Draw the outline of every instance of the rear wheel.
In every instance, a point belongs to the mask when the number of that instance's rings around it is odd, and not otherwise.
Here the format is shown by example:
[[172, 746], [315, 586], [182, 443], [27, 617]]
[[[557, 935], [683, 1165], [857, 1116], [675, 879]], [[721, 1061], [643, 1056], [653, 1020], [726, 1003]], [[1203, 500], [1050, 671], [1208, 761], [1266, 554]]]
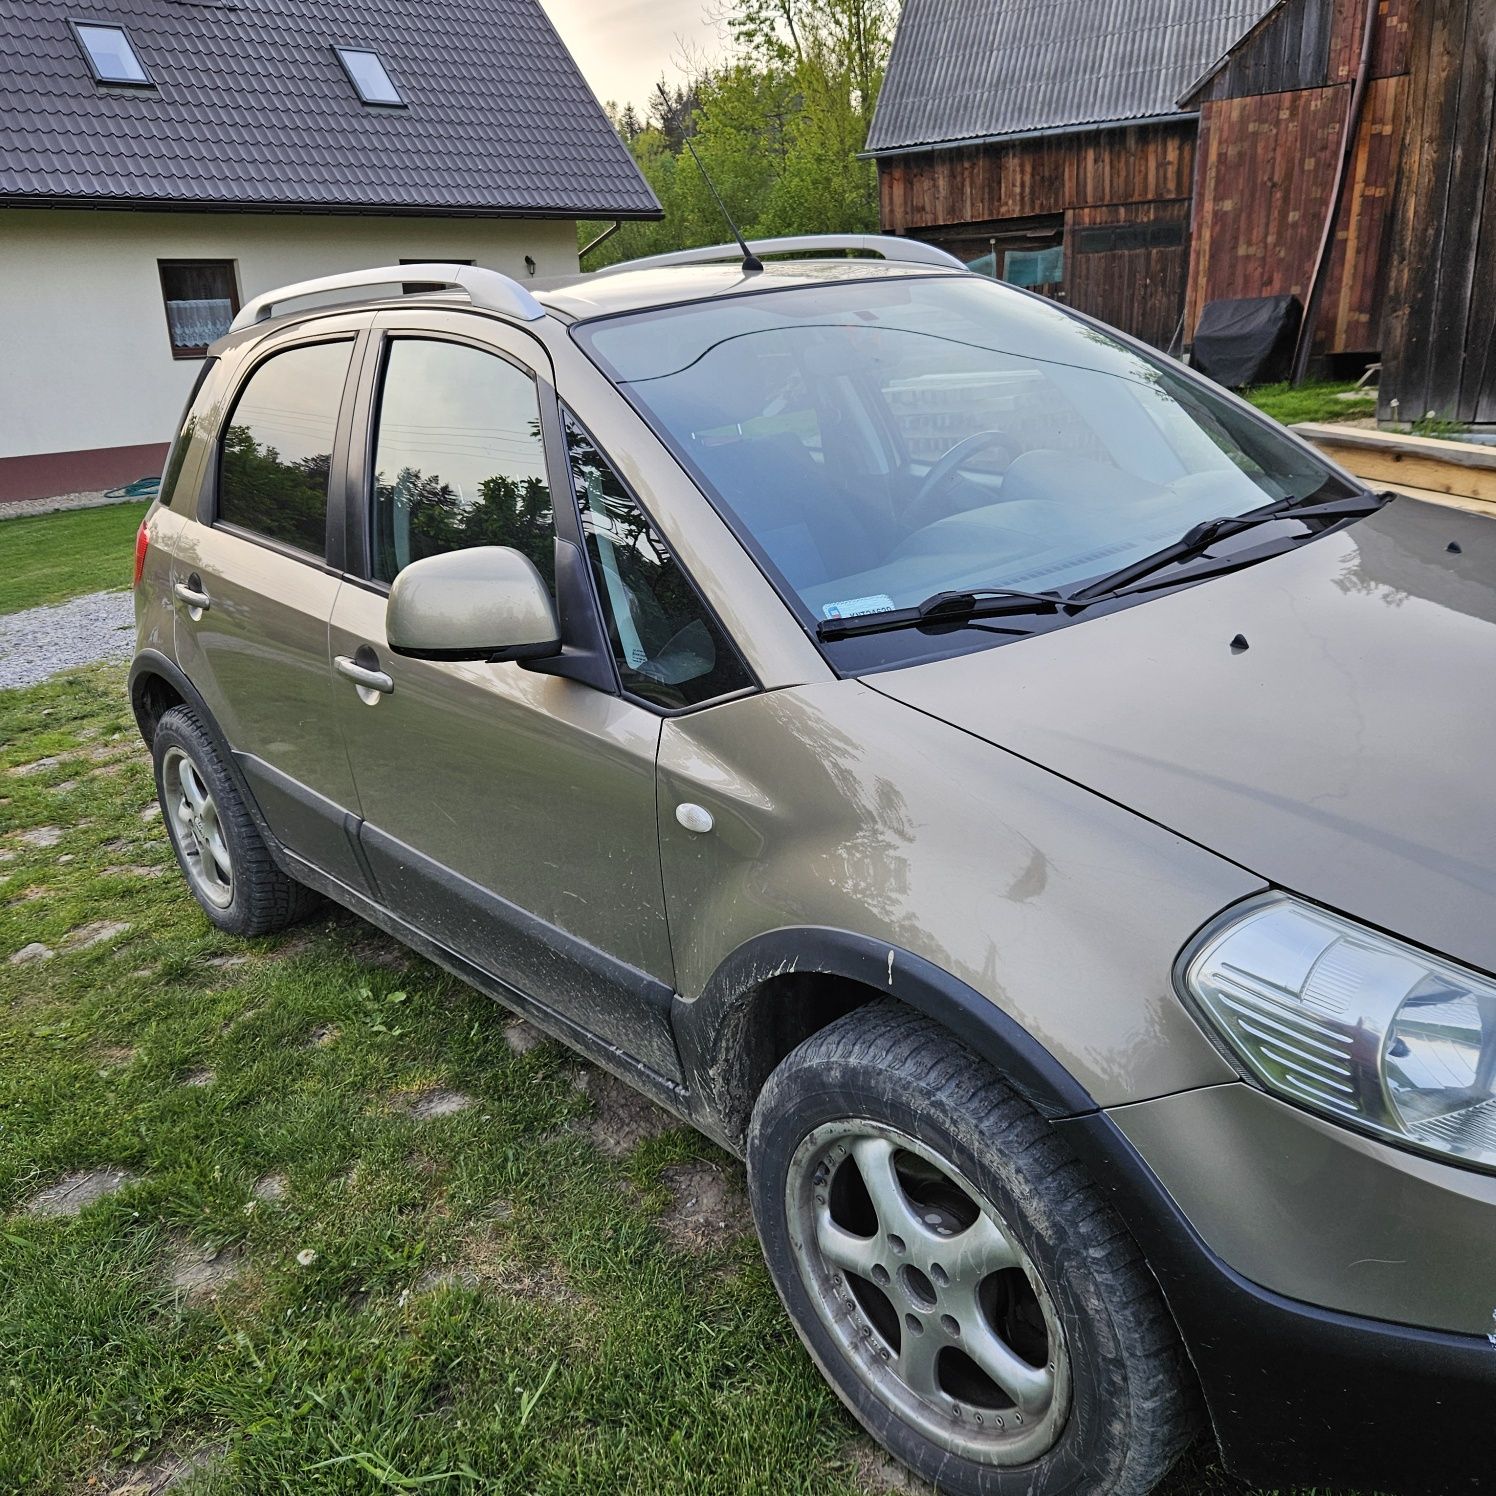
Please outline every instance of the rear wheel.
[[897, 1004], [878, 1004], [842, 1019], [801, 1045], [772, 1075], [755, 1107], [748, 1149], [754, 1209], [772, 1276], [802, 1338], [833, 1387], [869, 1433], [942, 1491], [993, 1496], [1141, 1496], [1165, 1474], [1193, 1435], [1187, 1367], [1168, 1313], [1130, 1237], [1044, 1120], [944, 1030]]
[[276, 866], [210, 735], [190, 708], [181, 705], [168, 711], [157, 725], [152, 742], [158, 798], [172, 844], [191, 891], [211, 921], [225, 931], [244, 937], [270, 933], [300, 920], [319, 903], [318, 895], [291, 879]]

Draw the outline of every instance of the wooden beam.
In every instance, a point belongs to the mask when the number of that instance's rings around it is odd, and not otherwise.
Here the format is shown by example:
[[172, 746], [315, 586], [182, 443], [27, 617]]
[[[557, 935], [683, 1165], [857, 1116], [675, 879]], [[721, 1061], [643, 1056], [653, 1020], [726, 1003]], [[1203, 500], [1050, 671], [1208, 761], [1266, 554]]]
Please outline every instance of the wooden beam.
[[1496, 447], [1326, 423], [1303, 423], [1292, 428], [1296, 434], [1313, 443], [1332, 460], [1369, 483], [1412, 492], [1421, 497], [1440, 495], [1496, 506]]

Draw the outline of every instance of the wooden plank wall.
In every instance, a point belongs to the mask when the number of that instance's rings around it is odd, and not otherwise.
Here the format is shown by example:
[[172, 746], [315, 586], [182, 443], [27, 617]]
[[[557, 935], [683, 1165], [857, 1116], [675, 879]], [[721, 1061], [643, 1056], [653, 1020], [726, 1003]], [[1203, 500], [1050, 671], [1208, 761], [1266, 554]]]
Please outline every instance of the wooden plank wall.
[[1388, 418], [1395, 397], [1405, 420], [1431, 412], [1461, 421], [1496, 422], [1496, 169], [1492, 163], [1492, 136], [1496, 126], [1496, 0], [1422, 0], [1413, 35], [1410, 88], [1401, 145], [1403, 165], [1391, 259], [1381, 413]]
[[[1181, 200], [1119, 206], [1076, 207], [1067, 210], [1065, 228], [1066, 254], [1066, 296], [1071, 305], [1163, 349], [1169, 347], [1176, 333], [1183, 308], [1189, 255], [1188, 230], [1190, 204]], [[1077, 252], [1077, 229], [1119, 225], [1136, 226], [1153, 224], [1178, 226], [1178, 244], [1086, 253]]]
[[[1306, 297], [1343, 137], [1351, 84], [1346, 82], [1330, 86], [1207, 101], [1202, 108], [1193, 254], [1189, 280], [1187, 322], [1191, 331], [1208, 300], [1286, 294]], [[1318, 353], [1372, 353], [1380, 347], [1383, 267], [1407, 78], [1394, 76], [1375, 80], [1369, 88], [1329, 269], [1316, 344]]]
[[[1197, 95], [1199, 102], [1312, 88], [1352, 81], [1358, 68], [1367, 0], [1293, 0], [1271, 13], [1233, 52], [1230, 60]], [[1396, 76], [1407, 72], [1411, 14], [1415, 0], [1377, 0], [1380, 11], [1372, 71], [1372, 77]]]
[[1195, 124], [1190, 122], [1013, 141], [1003, 144], [884, 159], [879, 165], [882, 222], [887, 232], [918, 235], [925, 230], [1060, 213], [1072, 208], [1188, 199], [1191, 195], [1195, 161]]

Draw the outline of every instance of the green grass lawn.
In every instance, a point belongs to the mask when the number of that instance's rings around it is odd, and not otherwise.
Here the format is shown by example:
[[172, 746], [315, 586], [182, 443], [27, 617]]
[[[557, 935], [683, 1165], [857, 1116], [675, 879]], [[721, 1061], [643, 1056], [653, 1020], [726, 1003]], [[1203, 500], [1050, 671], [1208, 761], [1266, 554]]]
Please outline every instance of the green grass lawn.
[[[201, 1461], [175, 1492], [229, 1492], [790, 1493], [825, 1496], [901, 1489], [816, 1374], [782, 1315], [749, 1230], [739, 1165], [552, 1042], [523, 1046], [504, 1011], [352, 917], [329, 911], [284, 936], [249, 944], [217, 934], [186, 894], [155, 812], [148, 764], [125, 705], [122, 671], [101, 667], [0, 696], [0, 1357], [0, 1491], [44, 1496], [113, 1487], [129, 1472]], [[70, 1173], [123, 1170], [128, 1182], [75, 1215], [35, 1213], [37, 1195]], [[1202, 1460], [1170, 1480], [1170, 1496], [1234, 1490]]]
[[147, 505], [135, 502], [0, 521], [0, 615], [105, 589], [130, 587], [132, 577], [134, 537]]
[[1376, 415], [1376, 389], [1359, 392], [1354, 399], [1339, 398], [1355, 389], [1352, 383], [1305, 383], [1297, 388], [1287, 383], [1260, 386], [1243, 392], [1246, 399], [1286, 426], [1306, 422], [1327, 422], [1342, 421]]

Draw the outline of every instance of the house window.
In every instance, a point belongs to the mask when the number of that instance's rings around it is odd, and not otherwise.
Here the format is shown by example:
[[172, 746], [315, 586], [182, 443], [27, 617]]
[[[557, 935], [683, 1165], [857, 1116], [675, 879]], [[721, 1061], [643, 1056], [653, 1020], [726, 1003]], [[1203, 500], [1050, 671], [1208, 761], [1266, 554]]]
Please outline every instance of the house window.
[[226, 333], [239, 307], [233, 261], [198, 260], [164, 261], [158, 262], [168, 330], [173, 357], [183, 359], [202, 357], [211, 343]]
[[404, 107], [405, 102], [393, 83], [379, 54], [371, 50], [337, 46], [334, 50], [346, 73], [364, 104], [391, 107]]
[[153, 87], [153, 81], [139, 58], [127, 33], [122, 27], [73, 22], [73, 30], [97, 83], [138, 87]]

